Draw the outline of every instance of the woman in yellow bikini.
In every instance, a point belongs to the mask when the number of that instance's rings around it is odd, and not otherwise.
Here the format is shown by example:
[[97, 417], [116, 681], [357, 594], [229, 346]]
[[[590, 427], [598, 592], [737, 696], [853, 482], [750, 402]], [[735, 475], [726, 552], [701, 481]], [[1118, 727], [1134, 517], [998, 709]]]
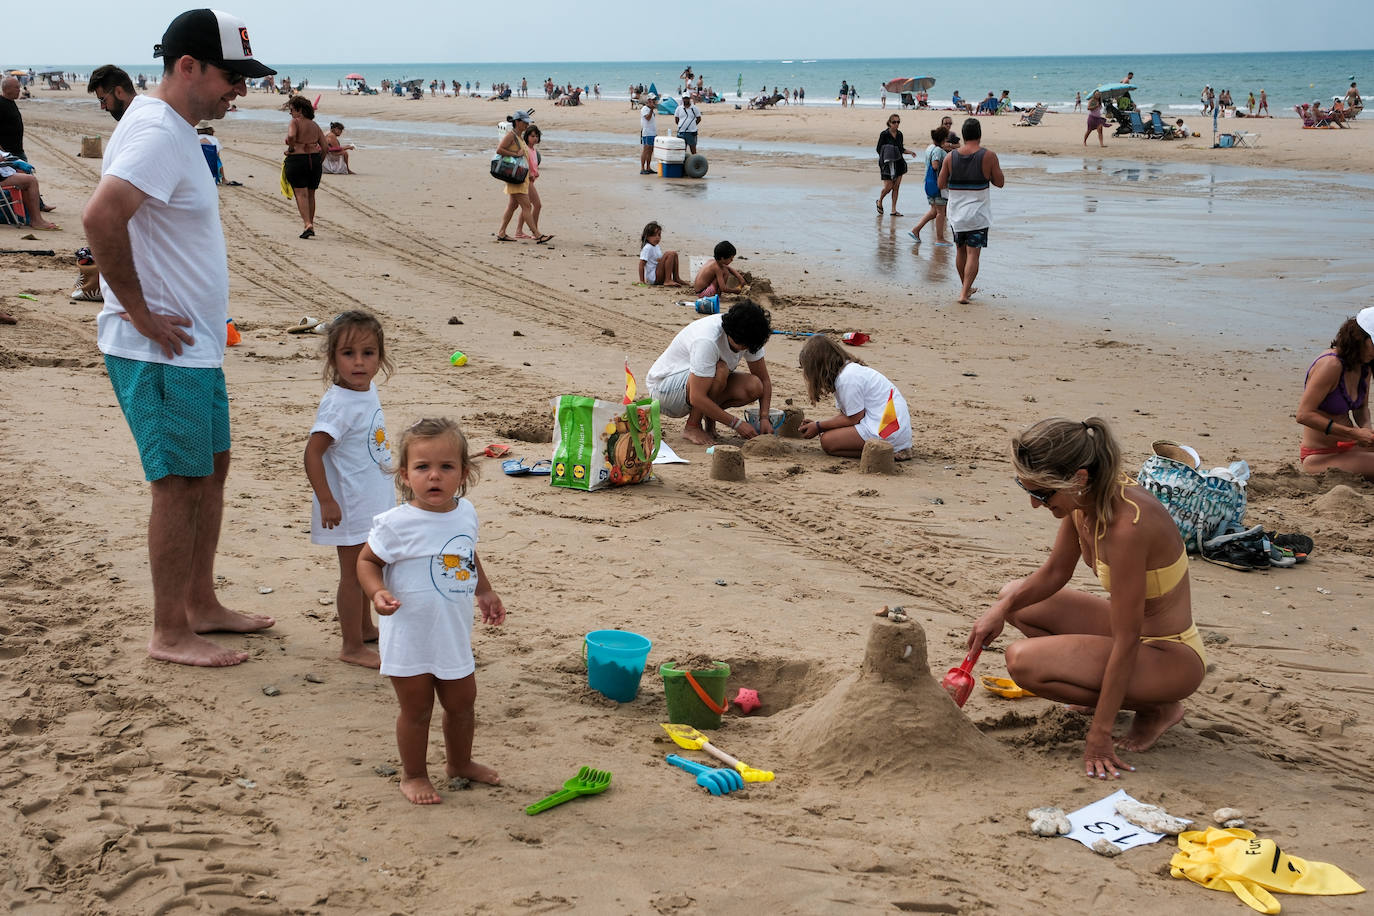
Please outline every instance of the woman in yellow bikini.
[[[1039, 696], [1077, 706], [1094, 715], [1086, 740], [1084, 763], [1089, 777], [1118, 778], [1122, 769], [1135, 769], [1120, 761], [1116, 750], [1144, 751], [1183, 716], [1182, 700], [1194, 693], [1204, 678], [1206, 663], [1202, 642], [1192, 618], [1186, 550], [1172, 517], [1154, 497], [1122, 474], [1120, 448], [1104, 420], [1094, 417], [1082, 422], [1060, 418], [1042, 420], [1014, 439], [1012, 453], [1016, 484], [1028, 493], [1033, 507], [1046, 507], [1061, 523], [1050, 555], [1036, 571], [1003, 587], [996, 602], [976, 622], [967, 645], [990, 645], [1009, 623], [1028, 637], [1007, 646], [1006, 665], [1016, 683]], [[1103, 598], [1067, 587], [1080, 557], [1096, 574], [1109, 597]], [[1136, 712], [1128, 733], [1114, 745], [1111, 729], [1121, 708]]]

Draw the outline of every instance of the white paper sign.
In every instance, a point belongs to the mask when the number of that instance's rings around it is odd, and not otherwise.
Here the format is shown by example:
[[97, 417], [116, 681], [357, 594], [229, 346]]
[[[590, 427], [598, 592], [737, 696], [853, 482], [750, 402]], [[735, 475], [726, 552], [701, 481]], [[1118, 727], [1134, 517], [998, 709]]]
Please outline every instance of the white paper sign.
[[666, 442], [660, 442], [658, 455], [654, 459], [652, 463], [656, 465], [661, 464], [681, 463], [685, 464], [690, 462], [676, 454]]
[[1091, 848], [1093, 842], [1104, 838], [1123, 850], [1154, 843], [1164, 838], [1164, 834], [1153, 833], [1131, 823], [1115, 812], [1116, 803], [1123, 800], [1136, 801], [1123, 790], [1119, 790], [1113, 794], [1067, 815], [1073, 829], [1065, 836]]

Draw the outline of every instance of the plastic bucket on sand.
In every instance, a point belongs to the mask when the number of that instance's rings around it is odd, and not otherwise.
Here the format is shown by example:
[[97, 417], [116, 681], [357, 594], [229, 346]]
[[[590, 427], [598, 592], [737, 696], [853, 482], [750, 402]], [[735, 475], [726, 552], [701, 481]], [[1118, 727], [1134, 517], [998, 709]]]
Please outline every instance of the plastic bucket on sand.
[[597, 630], [587, 634], [584, 641], [584, 655], [587, 665], [588, 683], [591, 688], [618, 702], [628, 702], [635, 699], [652, 643], [648, 638], [632, 632], [616, 630]]
[[[700, 729], [715, 729], [721, 726], [721, 714], [728, 706], [725, 697], [730, 668], [725, 662], [713, 662], [711, 668], [690, 671], [678, 668], [676, 662], [668, 662], [658, 669], [663, 680], [670, 723], [687, 725]], [[709, 706], [700, 696], [688, 678], [688, 673], [715, 706]]]

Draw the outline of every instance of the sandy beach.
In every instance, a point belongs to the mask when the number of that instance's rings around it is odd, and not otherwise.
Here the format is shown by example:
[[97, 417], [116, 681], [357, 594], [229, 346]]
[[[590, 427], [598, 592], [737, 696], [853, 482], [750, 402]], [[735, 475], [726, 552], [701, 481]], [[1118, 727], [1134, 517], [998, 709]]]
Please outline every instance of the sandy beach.
[[[296, 205], [280, 196], [281, 97], [253, 93], [217, 128], [232, 186], [220, 191], [239, 344], [225, 356], [235, 442], [217, 570], [225, 603], [278, 619], [264, 634], [214, 637], [252, 656], [232, 670], [191, 670], [148, 660], [147, 486], [95, 344], [96, 303], [70, 301], [82, 209], [101, 164], [78, 156], [82, 136], [109, 136], [114, 124], [84, 93], [41, 92], [23, 104], [26, 144], [61, 233], [0, 228], [3, 247], [57, 252], [0, 256], [1, 305], [19, 324], [0, 328], [0, 445], [9, 468], [0, 551], [0, 694], [7, 702], [0, 772], [4, 906], [20, 912], [473, 913], [782, 913], [1247, 912], [1236, 898], [1169, 877], [1170, 840], [1105, 859], [1070, 841], [1032, 836], [1025, 811], [1046, 804], [1072, 811], [1119, 789], [1205, 826], [1218, 807], [1241, 808], [1249, 827], [1295, 856], [1336, 864], [1367, 887], [1374, 878], [1371, 828], [1374, 486], [1344, 474], [1300, 475], [1295, 411], [1305, 369], [1345, 317], [1368, 304], [1368, 250], [1324, 269], [1352, 295], [1344, 312], [1302, 313], [1311, 285], [1267, 271], [1267, 304], [1294, 302], [1291, 320], [1268, 319], [1263, 333], [1220, 335], [1118, 313], [1107, 282], [1099, 306], [1030, 313], [1009, 280], [959, 308], [951, 258], [872, 242], [876, 168], [828, 149], [871, 150], [882, 120], [872, 110], [704, 108], [701, 140], [711, 171], [700, 183], [639, 177], [628, 105], [324, 96], [319, 119], [346, 122], [357, 176], [325, 176], [316, 239], [302, 242]], [[322, 388], [318, 337], [284, 333], [300, 320], [358, 306], [381, 315], [397, 371], [380, 392], [392, 428], [435, 413], [458, 418], [476, 445], [501, 442], [531, 460], [549, 455], [549, 397], [570, 393], [619, 399], [626, 360], [639, 378], [692, 313], [676, 291], [634, 286], [638, 231], [651, 218], [665, 223], [665, 245], [697, 257], [730, 236], [779, 329], [861, 329], [873, 337], [858, 355], [899, 384], [911, 405], [916, 455], [893, 476], [866, 475], [810, 442], [769, 438], [746, 445], [746, 483], [712, 481], [709, 458], [665, 419], [665, 440], [691, 464], [663, 466], [642, 486], [578, 495], [479, 458], [483, 564], [511, 614], [503, 628], [477, 626], [477, 758], [501, 771], [503, 785], [449, 791], [435, 808], [410, 807], [397, 790], [394, 694], [377, 674], [337, 662], [334, 551], [309, 544], [310, 493], [300, 459]], [[1052, 415], [1107, 417], [1135, 470], [1160, 438], [1192, 444], [1209, 467], [1244, 458], [1252, 467], [1247, 521], [1316, 540], [1305, 565], [1248, 573], [1192, 562], [1193, 614], [1209, 650], [1209, 675], [1178, 724], [1111, 786], [1085, 780], [1080, 761], [1088, 721], [1041, 699], [1004, 700], [979, 688], [960, 713], [935, 686], [1000, 585], [1041, 563], [1055, 529], [1012, 482], [1007, 446], [1015, 430]], [[701, 655], [731, 664], [730, 688], [756, 688], [765, 705], [751, 716], [729, 715], [711, 741], [778, 779], [714, 798], [670, 765], [661, 663]], [[1374, 128], [1304, 132], [1295, 119], [1237, 122], [1263, 136], [1258, 149], [1209, 150], [1210, 136], [1183, 142], [1110, 139], [1104, 154], [1148, 166], [1212, 164], [1349, 175], [1357, 201], [1369, 196]], [[500, 116], [532, 104], [551, 156], [540, 183], [549, 246], [495, 244], [502, 188], [486, 174]], [[854, 190], [843, 272], [818, 252], [754, 242], [775, 219], [735, 195], [810, 185], [828, 196]], [[620, 705], [588, 689], [580, 654], [584, 633], [627, 628], [654, 640], [637, 700]], [[1079, 116], [1050, 115], [1035, 129], [988, 118], [984, 143], [1009, 157], [1086, 157]], [[586, 765], [613, 772], [611, 790], [529, 818], [522, 811]], [[766, 349], [776, 393], [816, 415], [795, 364], [801, 341], [780, 336]], [[1359, 913], [1370, 905], [1363, 896], [1280, 898], [1286, 914]], [[907, 145], [922, 150], [941, 113], [904, 111]], [[1189, 282], [1161, 279], [1168, 297], [1195, 314], [1211, 307]], [[925, 210], [913, 167], [897, 235]], [[1003, 675], [1004, 636], [976, 673]], [[910, 624], [874, 620], [881, 606], [903, 605]], [[807, 203], [787, 191], [787, 221]], [[1101, 593], [1081, 565], [1074, 585]], [[986, 257], [1017, 261], [1011, 244]]]

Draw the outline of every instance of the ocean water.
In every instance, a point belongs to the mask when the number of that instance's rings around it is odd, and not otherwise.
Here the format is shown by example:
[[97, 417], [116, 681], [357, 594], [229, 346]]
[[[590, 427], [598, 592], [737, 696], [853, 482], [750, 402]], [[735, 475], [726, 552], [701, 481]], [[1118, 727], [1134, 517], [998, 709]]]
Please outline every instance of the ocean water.
[[[1248, 92], [1267, 91], [1273, 116], [1293, 116], [1293, 105], [1344, 94], [1352, 80], [1365, 81], [1364, 93], [1374, 92], [1374, 50], [1211, 54], [787, 60], [725, 60], [715, 61], [444, 63], [440, 62], [305, 64], [271, 62], [281, 76], [308, 80], [308, 88], [335, 89], [346, 74], [359, 72], [374, 86], [384, 80], [424, 79], [480, 83], [483, 88], [502, 81], [517, 86], [522, 77], [529, 81], [531, 98], [541, 100], [543, 79], [589, 87], [599, 83], [603, 98], [626, 99], [629, 85], [653, 83], [661, 94], [677, 92], [683, 68], [688, 65], [730, 103], [741, 102], [763, 89], [805, 87], [808, 105], [836, 105], [841, 80], [857, 86], [859, 106], [880, 105], [880, 83], [897, 77], [932, 76], [938, 80], [930, 92], [932, 106], [947, 105], [953, 90], [975, 103], [991, 92], [1010, 90], [1013, 103], [1027, 107], [1041, 101], [1058, 111], [1072, 110], [1076, 92], [1087, 95], [1100, 84], [1120, 81], [1128, 72], [1135, 72], [1136, 102], [1143, 108], [1186, 116], [1200, 111], [1199, 93], [1204, 85], [1230, 90], [1235, 101], [1243, 109]], [[124, 65], [131, 74], [156, 72], [154, 64]], [[91, 65], [66, 65], [72, 72], [89, 72]]]

